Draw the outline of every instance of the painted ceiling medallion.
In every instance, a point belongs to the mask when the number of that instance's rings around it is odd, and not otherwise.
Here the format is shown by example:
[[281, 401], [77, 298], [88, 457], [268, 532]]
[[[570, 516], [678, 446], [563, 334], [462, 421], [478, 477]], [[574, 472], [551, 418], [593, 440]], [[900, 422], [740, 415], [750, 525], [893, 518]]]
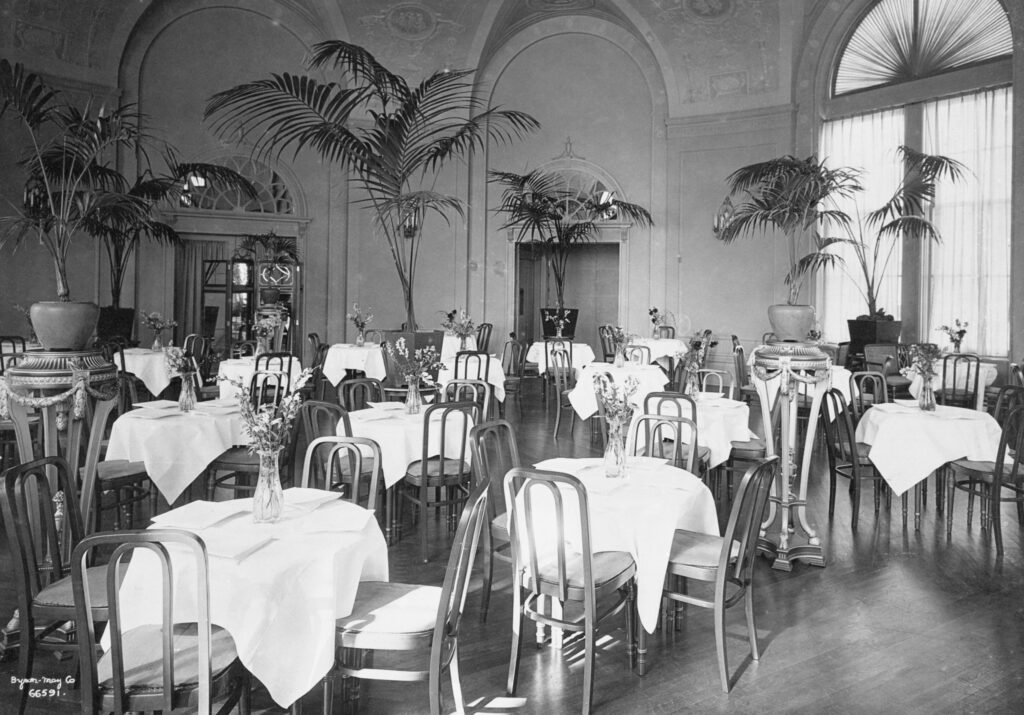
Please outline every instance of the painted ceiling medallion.
[[386, 23], [388, 27], [395, 36], [408, 40], [419, 40], [429, 38], [434, 32], [437, 25], [437, 20], [433, 13], [426, 7], [418, 3], [403, 3], [395, 6], [388, 11], [386, 17]]
[[702, 22], [717, 23], [727, 20], [733, 13], [735, 9], [735, 0], [684, 0], [683, 4], [687, 14], [690, 18]]
[[534, 10], [548, 11], [557, 10], [557, 11], [587, 9], [594, 7], [594, 0], [527, 0], [527, 5]]

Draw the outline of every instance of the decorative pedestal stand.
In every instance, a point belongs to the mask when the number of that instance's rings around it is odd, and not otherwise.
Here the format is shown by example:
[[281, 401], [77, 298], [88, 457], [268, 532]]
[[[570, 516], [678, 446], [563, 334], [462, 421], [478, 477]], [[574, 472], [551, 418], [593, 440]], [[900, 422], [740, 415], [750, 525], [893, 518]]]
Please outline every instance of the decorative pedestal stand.
[[[768, 456], [775, 456], [777, 447], [780, 457], [780, 479], [773, 484], [767, 517], [761, 528], [760, 549], [774, 556], [773, 568], [790, 571], [794, 560], [802, 559], [813, 565], [825, 566], [820, 539], [806, 520], [806, 496], [818, 415], [824, 394], [830, 384], [831, 359], [813, 344], [787, 343], [772, 343], [755, 349], [752, 358], [753, 383], [759, 396]], [[806, 432], [802, 452], [797, 451], [800, 436], [797, 427], [797, 416], [799, 401], [802, 394], [811, 398]], [[766, 537], [778, 517], [779, 544], [773, 543]], [[794, 545], [790, 542], [797, 537], [798, 526], [806, 535], [806, 544]], [[777, 403], [778, 412], [778, 434], [773, 428], [772, 412]], [[797, 461], [801, 453], [802, 460], [798, 470]]]
[[[116, 366], [105, 361], [100, 351], [30, 351], [25, 353], [17, 363], [8, 367], [0, 384], [0, 419], [11, 419], [14, 424], [20, 459], [22, 463], [46, 456], [65, 456], [76, 474], [81, 452], [83, 430], [94, 399], [108, 399], [117, 394], [118, 387]], [[19, 637], [19, 616], [16, 610], [13, 617], [0, 631], [0, 659], [6, 659], [17, 646]], [[65, 657], [70, 657], [74, 649], [73, 626], [66, 624], [57, 630], [69, 639], [69, 649]], [[38, 441], [43, 453], [36, 454], [32, 440], [31, 429], [34, 415], [38, 415]], [[74, 500], [65, 500], [64, 509], [81, 508]], [[30, 520], [36, 518], [36, 514], [29, 514]]]

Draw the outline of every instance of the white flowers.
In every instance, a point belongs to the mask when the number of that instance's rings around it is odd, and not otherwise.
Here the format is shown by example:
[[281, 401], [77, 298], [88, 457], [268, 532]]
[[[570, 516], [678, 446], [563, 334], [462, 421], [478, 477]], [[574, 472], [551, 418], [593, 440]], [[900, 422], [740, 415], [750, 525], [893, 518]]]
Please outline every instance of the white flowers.
[[602, 407], [605, 417], [609, 422], [613, 421], [628, 422], [632, 417], [634, 409], [631, 399], [637, 391], [639, 384], [638, 379], [631, 376], [626, 378], [625, 383], [615, 383], [608, 374], [600, 373], [594, 376], [594, 383], [596, 396]]
[[231, 384], [239, 388], [239, 399], [245, 431], [249, 439], [249, 452], [254, 453], [275, 453], [283, 449], [290, 437], [290, 428], [296, 416], [302, 401], [300, 390], [312, 378], [313, 370], [309, 368], [303, 370], [291, 388], [290, 392], [277, 403], [267, 403], [256, 406], [252, 404], [250, 387], [237, 380], [230, 380]]

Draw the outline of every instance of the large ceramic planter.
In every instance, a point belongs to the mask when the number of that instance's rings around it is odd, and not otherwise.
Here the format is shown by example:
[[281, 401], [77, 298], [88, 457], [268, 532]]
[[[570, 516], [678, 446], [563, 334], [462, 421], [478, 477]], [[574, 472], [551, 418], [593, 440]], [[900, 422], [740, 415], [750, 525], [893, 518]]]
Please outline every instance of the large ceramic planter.
[[81, 350], [86, 347], [96, 328], [99, 315], [99, 306], [90, 302], [40, 302], [32, 305], [30, 309], [30, 318], [35, 332], [41, 345], [48, 350]]
[[134, 308], [124, 308], [109, 306], [104, 306], [100, 308], [98, 323], [96, 327], [96, 334], [98, 339], [107, 339], [118, 337], [130, 340], [133, 332], [136, 312]]
[[865, 345], [876, 344], [895, 344], [899, 342], [902, 326], [902, 321], [896, 320], [867, 320], [858, 319], [847, 321], [850, 335], [850, 343], [849, 350], [850, 354], [862, 354]]
[[809, 305], [799, 305], [777, 304], [768, 307], [768, 317], [774, 334], [778, 340], [793, 342], [805, 342], [810, 331], [814, 328], [816, 316], [814, 307]]
[[[554, 338], [558, 332], [558, 327], [553, 320], [548, 320], [548, 316], [557, 315], [558, 307], [540, 308], [542, 334], [544, 338]], [[579, 313], [579, 309], [573, 308], [565, 308], [565, 323], [562, 328], [561, 333], [561, 337], [571, 338], [575, 336]]]

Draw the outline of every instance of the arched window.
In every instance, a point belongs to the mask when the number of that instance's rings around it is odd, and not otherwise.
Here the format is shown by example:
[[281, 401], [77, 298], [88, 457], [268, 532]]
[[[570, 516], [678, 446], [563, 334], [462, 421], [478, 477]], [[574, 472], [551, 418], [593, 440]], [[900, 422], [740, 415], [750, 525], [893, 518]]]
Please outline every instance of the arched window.
[[[1006, 12], [999, 0], [882, 0], [872, 4], [853, 27], [833, 63], [830, 93], [823, 105], [825, 117], [819, 136], [819, 153], [830, 165], [862, 168], [865, 192], [843, 207], [856, 221], [886, 201], [903, 173], [896, 147], [903, 145], [960, 160], [969, 171], [957, 184], [940, 184], [926, 214], [942, 235], [941, 243], [928, 242], [907, 252], [897, 241], [880, 293], [879, 305], [904, 321], [904, 338], [943, 344], [944, 338], [935, 329], [958, 318], [971, 324], [964, 344], [971, 352], [1005, 357], [1009, 349], [1010, 294], [1011, 72], [1012, 37]], [[847, 267], [824, 274], [818, 300], [824, 334], [835, 340], [846, 339], [846, 320], [867, 312], [860, 290], [865, 282], [851, 253], [846, 251]]]
[[249, 179], [256, 189], [257, 197], [253, 199], [239, 190], [222, 186], [194, 187], [188, 195], [191, 208], [221, 211], [238, 211], [275, 214], [294, 214], [294, 208], [292, 198], [284, 179], [267, 165], [246, 157], [228, 157], [217, 162], [234, 170]]

